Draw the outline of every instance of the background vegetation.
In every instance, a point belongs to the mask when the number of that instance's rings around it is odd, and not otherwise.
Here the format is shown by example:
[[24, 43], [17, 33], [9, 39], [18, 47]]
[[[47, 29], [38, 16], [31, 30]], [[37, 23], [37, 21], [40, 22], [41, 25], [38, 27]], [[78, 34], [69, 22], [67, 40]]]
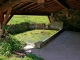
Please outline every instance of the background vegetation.
[[[56, 33], [56, 30], [42, 30], [44, 29], [40, 30], [36, 30], [38, 29], [32, 30], [29, 28], [29, 25], [34, 23], [35, 24], [40, 24], [44, 23], [46, 25], [50, 24], [49, 23], [48, 17], [46, 16], [28, 16], [22, 15], [24, 16], [18, 15], [20, 16], [17, 15], [13, 17], [9, 22], [7, 26], [7, 29], [8, 33], [12, 34], [14, 37], [15, 38], [18, 40], [26, 43], [26, 42], [35, 43], [39, 41], [43, 41], [55, 33]], [[30, 22], [29, 23], [29, 21], [30, 21]]]
[[26, 15], [28, 16], [24, 15], [14, 15], [12, 19], [9, 21], [8, 25], [12, 24], [10, 25], [15, 24], [19, 24], [24, 22], [31, 23], [29, 24], [34, 23], [42, 23], [49, 24], [49, 21], [47, 16], [36, 16]]
[[[80, 31], [80, 10], [72, 9], [68, 10], [70, 11], [67, 11], [63, 9], [64, 10], [59, 11], [54, 13], [54, 19], [57, 21], [63, 21], [64, 23], [64, 28], [65, 30], [76, 31]], [[68, 12], [68, 15], [67, 13]]]
[[28, 42], [35, 43], [39, 41], [44, 40], [55, 33], [57, 31], [55, 30], [33, 30], [29, 29], [29, 24], [38, 24], [43, 23], [47, 25], [49, 24], [49, 21], [47, 16], [36, 16], [38, 17], [34, 16], [28, 16], [22, 15], [24, 16], [19, 15], [18, 17], [17, 15], [15, 16], [11, 19], [7, 25], [8, 26], [3, 26], [5, 30], [6, 27], [6, 29], [8, 32], [8, 33], [6, 37], [3, 41], [3, 42], [0, 43], [0, 60], [19, 60], [17, 59], [22, 60], [44, 60], [42, 58], [38, 57], [37, 56], [32, 54], [28, 55], [23, 56], [25, 57], [20, 58], [16, 57], [17, 56], [13, 54], [13, 51], [22, 50], [23, 50], [24, 47], [27, 41]]

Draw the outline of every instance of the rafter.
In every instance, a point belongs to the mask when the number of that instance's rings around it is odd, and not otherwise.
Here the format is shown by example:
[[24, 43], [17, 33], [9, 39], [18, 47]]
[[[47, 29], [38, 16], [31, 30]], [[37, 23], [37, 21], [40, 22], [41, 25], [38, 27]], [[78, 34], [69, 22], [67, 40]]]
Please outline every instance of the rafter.
[[23, 10], [30, 7], [34, 5], [36, 5], [36, 3], [31, 3], [27, 5], [20, 9], [21, 10]]
[[18, 5], [13, 8], [14, 9], [16, 9], [24, 5], [24, 3], [22, 3]]
[[30, 10], [31, 12], [37, 10], [41, 11], [42, 12], [44, 11], [42, 10], [38, 7], [35, 8]]
[[7, 11], [11, 5], [11, 7], [12, 7], [16, 5], [17, 4], [29, 2], [37, 2], [37, 0], [11, 0], [7, 1], [5, 4], [1, 5], [3, 6], [1, 7], [3, 12]]
[[66, 1], [62, 0], [53, 0], [64, 8], [66, 9], [70, 9], [70, 7]]
[[34, 9], [38, 7], [38, 5], [33, 5], [32, 7], [28, 8], [24, 9], [26, 10], [29, 10]]

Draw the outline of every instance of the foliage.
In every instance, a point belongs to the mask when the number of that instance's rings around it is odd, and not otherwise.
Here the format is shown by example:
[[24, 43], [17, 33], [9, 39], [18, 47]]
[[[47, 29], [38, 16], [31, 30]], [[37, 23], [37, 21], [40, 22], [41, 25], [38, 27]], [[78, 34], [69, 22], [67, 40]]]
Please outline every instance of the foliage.
[[69, 14], [70, 15], [66, 16], [67, 14], [67, 12], [63, 10], [59, 11], [55, 13], [54, 12], [54, 17], [56, 21], [63, 21], [64, 23], [64, 29], [74, 31], [80, 31], [80, 10], [72, 9], [69, 10]]
[[[6, 39], [2, 42], [0, 42], [0, 60], [19, 60], [17, 59], [22, 60], [44, 60], [42, 58], [38, 57], [37, 56], [32, 54], [28, 55], [26, 55], [22, 58], [19, 58], [14, 55], [12, 57], [12, 51], [17, 50], [22, 50], [23, 46], [24, 48], [24, 43], [22, 43], [22, 42], [15, 39], [12, 35], [8, 35], [6, 38], [9, 40], [5, 41]], [[10, 57], [10, 58], [9, 59], [9, 57]]]
[[5, 41], [1, 43], [0, 44], [0, 54], [7, 56], [11, 55], [11, 45]]
[[[12, 52], [12, 51], [22, 49], [24, 44], [23, 44], [19, 41], [15, 39], [12, 35], [6, 36], [6, 39], [2, 42], [0, 42], [0, 54], [7, 56], [10, 56]], [[7, 38], [7, 42], [6, 40]]]
[[[37, 55], [31, 54], [27, 54], [29, 55], [25, 56], [23, 60], [44, 60], [45, 59], [35, 56]], [[27, 59], [27, 58], [28, 58], [29, 59]]]
[[7, 25], [7, 29], [8, 33], [13, 34], [17, 34], [25, 31], [29, 31], [30, 30], [29, 27], [29, 23], [25, 23], [27, 22], [18, 24]]
[[15, 56], [9, 58], [4, 56], [5, 55], [0, 55], [0, 60], [43, 60], [45, 59], [35, 56], [37, 55], [31, 54], [29, 54], [21, 58], [19, 58]]

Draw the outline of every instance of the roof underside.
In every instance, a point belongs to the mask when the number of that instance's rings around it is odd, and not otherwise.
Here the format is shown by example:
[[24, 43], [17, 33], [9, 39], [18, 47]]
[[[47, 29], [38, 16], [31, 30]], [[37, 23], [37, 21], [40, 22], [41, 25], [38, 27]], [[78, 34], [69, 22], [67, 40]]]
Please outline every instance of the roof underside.
[[0, 4], [2, 9], [5, 14], [6, 12], [9, 8], [10, 7], [14, 8], [13, 9], [11, 13], [13, 15], [50, 15], [50, 14], [62, 9], [67, 8], [68, 10], [71, 6], [71, 8], [80, 9], [80, 0], [57, 0], [59, 2], [56, 2], [56, 0], [46, 0], [42, 0], [41, 3], [37, 1], [41, 1], [39, 0], [0, 0]]

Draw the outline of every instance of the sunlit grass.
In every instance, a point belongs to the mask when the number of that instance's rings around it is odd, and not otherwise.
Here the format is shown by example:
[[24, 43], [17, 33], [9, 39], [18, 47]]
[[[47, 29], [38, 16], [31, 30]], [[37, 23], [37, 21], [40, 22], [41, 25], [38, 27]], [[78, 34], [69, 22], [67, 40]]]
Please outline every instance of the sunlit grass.
[[14, 35], [14, 36], [17, 40], [26, 42], [35, 43], [39, 41], [43, 41], [57, 32], [57, 30], [34, 30], [30, 31], [18, 34]]
[[14, 15], [12, 19], [9, 21], [8, 25], [13, 24], [18, 24], [23, 22], [34, 23], [42, 23], [49, 24], [49, 21], [47, 16], [33, 16], [29, 15], [31, 16], [27, 15], [22, 15], [24, 16], [20, 15]]
[[[14, 35], [14, 36], [17, 40], [22, 41], [28, 42], [35, 43], [39, 41], [43, 41], [49, 37], [57, 32], [56, 30], [31, 30], [33, 31], [28, 31]], [[36, 23], [36, 24], [40, 23], [49, 24], [49, 21], [47, 16], [38, 16], [24, 15], [14, 15], [14, 16], [10, 21], [8, 24], [8, 25], [13, 24], [19, 24], [23, 22], [27, 22], [31, 24], [32, 23]], [[14, 28], [17, 29], [19, 28]], [[20, 26], [20, 28], [21, 28], [21, 27]]]

